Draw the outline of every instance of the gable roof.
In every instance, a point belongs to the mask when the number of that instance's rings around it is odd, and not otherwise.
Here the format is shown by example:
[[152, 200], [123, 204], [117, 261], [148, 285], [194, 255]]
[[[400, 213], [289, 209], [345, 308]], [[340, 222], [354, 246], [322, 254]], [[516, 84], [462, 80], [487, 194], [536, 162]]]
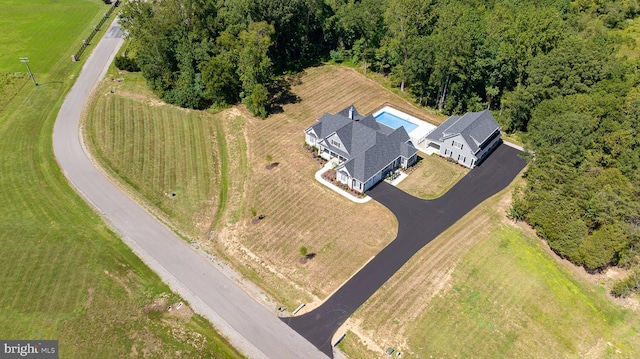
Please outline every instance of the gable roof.
[[430, 133], [426, 138], [431, 141], [443, 142], [447, 139], [459, 135], [461, 135], [470, 147], [473, 153], [478, 152], [484, 143], [496, 130], [500, 132], [500, 127], [495, 119], [489, 110], [485, 110], [477, 112], [471, 112], [467, 113], [461, 117], [457, 116], [452, 116]]
[[364, 183], [393, 161], [397, 159], [399, 156], [409, 158], [417, 153], [417, 149], [408, 143], [409, 137], [404, 127], [400, 127], [387, 136], [384, 132], [377, 131], [375, 138], [375, 144], [360, 154], [351, 158], [342, 165], [346, 168], [352, 177]]
[[[352, 105], [335, 114], [326, 114], [319, 118], [315, 124], [305, 131], [312, 129], [320, 139], [321, 144], [348, 159], [340, 166], [346, 168], [354, 179], [365, 182], [390, 163], [400, 156], [408, 158], [417, 153], [417, 149], [409, 143], [409, 137], [404, 127], [393, 129], [385, 125], [378, 123], [372, 115], [362, 116]], [[344, 147], [337, 148], [326, 139], [334, 134], [338, 136]]]

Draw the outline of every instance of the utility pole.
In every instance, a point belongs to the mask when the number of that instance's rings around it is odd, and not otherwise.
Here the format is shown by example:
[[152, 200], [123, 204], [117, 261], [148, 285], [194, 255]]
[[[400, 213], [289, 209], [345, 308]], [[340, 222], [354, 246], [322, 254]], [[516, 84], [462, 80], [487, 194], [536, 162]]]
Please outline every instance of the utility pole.
[[38, 84], [35, 79], [31, 70], [28, 63], [29, 61], [30, 60], [26, 57], [21, 57], [20, 60], [21, 62], [25, 63], [26, 66], [29, 74], [35, 86], [38, 86]]

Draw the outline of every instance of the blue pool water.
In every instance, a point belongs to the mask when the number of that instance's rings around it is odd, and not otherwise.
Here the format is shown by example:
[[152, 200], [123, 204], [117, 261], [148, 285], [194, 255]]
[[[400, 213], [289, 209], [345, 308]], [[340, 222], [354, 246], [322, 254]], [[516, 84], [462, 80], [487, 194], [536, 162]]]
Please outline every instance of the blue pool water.
[[376, 121], [392, 128], [396, 129], [400, 127], [404, 127], [407, 133], [410, 133], [419, 126], [415, 124], [400, 118], [394, 115], [387, 112], [382, 112], [375, 117]]

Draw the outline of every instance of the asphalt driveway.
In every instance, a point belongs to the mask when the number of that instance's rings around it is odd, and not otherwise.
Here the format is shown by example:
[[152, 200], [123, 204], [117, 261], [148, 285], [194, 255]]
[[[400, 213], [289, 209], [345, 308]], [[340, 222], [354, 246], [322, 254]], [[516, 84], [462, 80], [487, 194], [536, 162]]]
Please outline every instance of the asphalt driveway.
[[482, 164], [471, 171], [442, 197], [434, 200], [423, 200], [411, 196], [393, 186], [382, 182], [372, 189], [367, 194], [393, 212], [398, 221], [398, 233], [395, 239], [319, 307], [308, 313], [297, 317], [283, 318], [283, 321], [327, 355], [333, 357], [331, 339], [335, 332], [346, 320], [360, 306], [375, 292], [418, 251], [480, 203], [508, 186], [526, 165], [525, 160], [518, 156], [520, 151], [503, 144], [496, 149]]

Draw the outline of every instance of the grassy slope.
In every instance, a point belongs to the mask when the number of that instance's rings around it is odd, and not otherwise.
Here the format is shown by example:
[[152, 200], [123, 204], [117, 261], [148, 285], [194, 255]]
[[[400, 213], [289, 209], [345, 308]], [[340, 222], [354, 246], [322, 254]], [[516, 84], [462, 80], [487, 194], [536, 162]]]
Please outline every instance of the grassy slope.
[[[151, 106], [138, 100], [123, 96], [119, 90], [112, 95], [108, 89], [119, 89], [114, 86], [102, 86], [96, 96], [86, 125], [94, 148], [98, 150], [98, 158], [106, 159], [105, 165], [148, 200], [152, 206], [159, 208], [163, 217], [171, 218], [174, 225], [182, 232], [194, 237], [208, 229], [209, 217], [212, 208], [220, 205], [219, 189], [222, 185], [219, 149], [226, 148], [223, 137], [217, 136], [219, 120], [216, 116], [201, 112], [187, 111], [168, 106]], [[128, 76], [126, 81], [142, 80], [139, 76]]]
[[[353, 102], [365, 114], [387, 101], [403, 108], [412, 106], [354, 71], [343, 67], [320, 66], [290, 80], [291, 92], [303, 100], [283, 105], [284, 112], [264, 120], [252, 118], [241, 107], [229, 109], [215, 115], [202, 112], [180, 110], [162, 103], [146, 90], [140, 76], [135, 74], [111, 74], [125, 79], [122, 83], [107, 81], [102, 92], [98, 94], [87, 124], [87, 131], [102, 163], [134, 187], [149, 204], [157, 206], [160, 215], [169, 217], [174, 226], [196, 238], [202, 239], [201, 246], [228, 259], [246, 276], [255, 281], [278, 301], [294, 308], [301, 301], [308, 302], [329, 294], [395, 235], [395, 220], [377, 204], [356, 205], [318, 184], [312, 177], [318, 168], [302, 148], [302, 131], [326, 111], [337, 111]], [[167, 186], [158, 185], [160, 179], [173, 175], [175, 183], [187, 182], [211, 169], [206, 163], [194, 159], [197, 152], [211, 157], [216, 176], [210, 181], [196, 180], [202, 185], [207, 185], [216, 189], [200, 190], [195, 187], [169, 201], [177, 207], [173, 212], [165, 205]], [[298, 262], [298, 248], [303, 245], [319, 255], [303, 267]], [[205, 122], [208, 131], [192, 131], [179, 124], [187, 122]], [[259, 225], [250, 224], [253, 211], [267, 216]], [[156, 131], [160, 122], [170, 122], [175, 131]], [[215, 241], [208, 241], [207, 224], [219, 232]], [[187, 202], [179, 200], [180, 196], [198, 199], [198, 205], [192, 208]], [[119, 103], [123, 107], [115, 113], [106, 107], [108, 103]], [[189, 148], [171, 146], [179, 136]], [[280, 164], [269, 171], [264, 167], [272, 160]], [[167, 149], [157, 149], [152, 143], [162, 143]], [[339, 85], [344, 81], [352, 83], [351, 89]], [[189, 219], [188, 213], [205, 213]], [[324, 213], [324, 220], [318, 220], [317, 213]], [[163, 117], [162, 113], [172, 113], [171, 119]]]
[[613, 305], [599, 288], [577, 281], [542, 250], [538, 239], [528, 237], [516, 229], [507, 227], [493, 229], [490, 235], [471, 247], [453, 274], [452, 287], [442, 292], [418, 318], [415, 325], [408, 333], [410, 346], [424, 358], [433, 355], [437, 357], [470, 357], [480, 353], [486, 358], [523, 357], [637, 357], [640, 352], [640, 343], [637, 339], [640, 321], [637, 314]]
[[[607, 356], [631, 357], [639, 351], [634, 340], [639, 315], [621, 309], [609, 301], [602, 289], [574, 280], [570, 274], [547, 256], [534, 239], [524, 237], [510, 226], [504, 215], [510, 200], [510, 188], [481, 205], [418, 254], [358, 311], [352, 322], [356, 324], [340, 346], [353, 358], [385, 357], [381, 351], [390, 345], [413, 357], [544, 357]], [[288, 296], [303, 301], [305, 289], [321, 295], [338, 284], [393, 234], [379, 232], [389, 225], [379, 208], [351, 204], [315, 183], [311, 176], [317, 168], [298, 147], [301, 131], [325, 111], [336, 111], [353, 102], [363, 112], [369, 112], [385, 101], [396, 102], [398, 106], [410, 106], [348, 69], [331, 66], [308, 69], [290, 89], [301, 100], [284, 106], [284, 112], [265, 120], [254, 119], [241, 110], [231, 109], [219, 114], [235, 121], [222, 121], [229, 157], [227, 201], [216, 249], [277, 299], [285, 301]], [[434, 176], [421, 173], [445, 169], [453, 178], [460, 175], [457, 167], [431, 159], [412, 176], [415, 183], [406, 185], [428, 197], [437, 195], [453, 183], [451, 178], [437, 178], [438, 186], [421, 187], [421, 182]], [[304, 267], [296, 263], [297, 250], [302, 243], [320, 255]], [[249, 224], [251, 208], [268, 216], [258, 225]], [[147, 92], [143, 100], [147, 113], [155, 113], [157, 104]], [[281, 164], [273, 170], [265, 170], [267, 155]], [[130, 89], [142, 85], [127, 75], [123, 76]], [[348, 239], [345, 233], [358, 233], [362, 229], [368, 234]], [[379, 235], [379, 242], [366, 243], [363, 239]], [[356, 332], [367, 342], [369, 349], [359, 342]], [[353, 85], [348, 89], [339, 85], [345, 81]], [[363, 222], [373, 217], [378, 223]], [[337, 232], [342, 234], [336, 237], [328, 237]]]
[[[41, 87], [24, 86], [0, 114], [0, 151], [3, 159], [0, 163], [0, 202], [4, 205], [0, 215], [0, 238], [2, 254], [0, 286], [0, 338], [60, 339], [60, 357], [71, 358], [143, 356], [166, 357], [240, 357], [227, 343], [215, 334], [209, 323], [187, 310], [170, 314], [164, 312], [165, 304], [180, 300], [128, 248], [72, 190], [59, 170], [52, 153], [51, 132], [58, 108], [82, 65], [69, 61], [70, 54], [76, 50], [71, 44], [76, 35], [90, 32], [90, 26], [102, 15], [100, 1], [87, 2], [59, 1], [51, 7], [35, 2], [33, 11], [47, 10], [49, 17], [77, 24], [67, 34], [67, 38], [49, 38], [51, 55], [42, 66], [50, 72], [38, 74]], [[39, 27], [21, 18], [15, 35], [5, 27], [1, 32], [6, 39], [20, 35], [26, 39], [38, 38]], [[3, 11], [3, 24], [12, 22], [4, 8], [12, 8], [12, 2], [0, 1]], [[74, 22], [65, 17], [70, 11], [73, 15]], [[4, 51], [15, 57], [16, 53]], [[77, 21], [81, 14], [84, 21]]]
[[526, 235], [504, 217], [513, 186], [523, 182], [519, 179], [514, 185], [480, 205], [417, 254], [358, 311], [352, 320], [360, 336], [352, 335], [345, 339], [346, 345], [356, 352], [365, 350], [365, 343], [383, 358], [382, 349], [392, 346], [416, 358], [443, 357], [479, 357], [488, 358], [551, 357], [555, 358], [578, 357], [596, 358], [609, 357], [633, 358], [640, 354], [640, 342], [636, 341], [640, 320], [638, 313], [624, 309], [611, 302], [603, 288], [578, 279], [545, 252], [537, 238]]

